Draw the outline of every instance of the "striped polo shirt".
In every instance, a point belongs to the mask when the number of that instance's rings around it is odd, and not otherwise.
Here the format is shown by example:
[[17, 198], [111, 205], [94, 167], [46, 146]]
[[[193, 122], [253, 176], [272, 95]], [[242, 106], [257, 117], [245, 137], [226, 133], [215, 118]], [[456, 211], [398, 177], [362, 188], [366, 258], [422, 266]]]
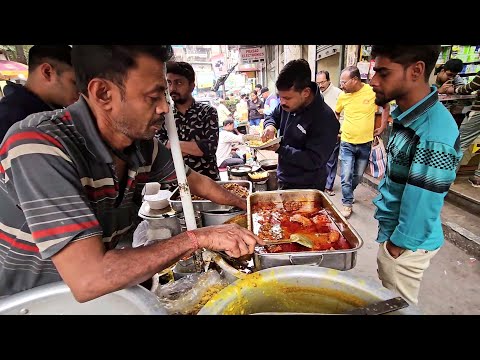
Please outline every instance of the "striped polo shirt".
[[456, 167], [462, 156], [458, 128], [451, 114], [438, 100], [438, 91], [432, 86], [430, 94], [403, 112], [398, 106], [392, 113], [393, 125], [387, 148], [388, 156], [386, 173], [378, 188], [379, 194], [373, 201], [377, 208], [374, 216], [379, 222], [378, 242], [382, 243], [389, 240], [398, 246], [414, 251], [421, 249], [430, 251], [438, 249], [444, 243], [444, 238], [440, 216], [445, 197], [456, 175]]
[[122, 236], [130, 235], [137, 221], [137, 214], [141, 201], [141, 192], [146, 182], [169, 182], [176, 179], [171, 153], [156, 139], [135, 142], [124, 151], [128, 169], [126, 182], [116, 178], [114, 161], [108, 148], [100, 136], [94, 119], [85, 100], [82, 98], [74, 104], [65, 109], [33, 114], [12, 126], [0, 146], [0, 296], [8, 295], [62, 279], [50, 258], [71, 242], [94, 236], [101, 236], [107, 250], [114, 248]]
[[476, 91], [476, 97], [473, 103], [471, 111], [480, 111], [480, 72], [478, 72], [472, 81], [465, 85], [460, 86], [455, 88], [455, 93], [458, 94], [464, 95], [469, 94], [475, 91]]

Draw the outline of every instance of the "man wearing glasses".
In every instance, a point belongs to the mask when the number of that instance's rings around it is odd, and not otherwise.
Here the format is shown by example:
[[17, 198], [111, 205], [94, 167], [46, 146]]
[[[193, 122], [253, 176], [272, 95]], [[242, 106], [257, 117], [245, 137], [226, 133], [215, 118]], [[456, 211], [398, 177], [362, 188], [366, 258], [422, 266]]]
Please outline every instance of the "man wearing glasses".
[[377, 106], [375, 103], [375, 94], [371, 86], [361, 82], [359, 69], [355, 66], [349, 66], [342, 71], [340, 78], [340, 85], [344, 93], [340, 94], [336, 106], [335, 111], [338, 117], [343, 110], [344, 117], [341, 129], [341, 139], [340, 148], [341, 170], [342, 202], [343, 206], [342, 215], [346, 218], [350, 218], [353, 208], [354, 197], [353, 192], [359, 183], [368, 163], [373, 138], [382, 134], [387, 125], [388, 118], [390, 107], [388, 103], [383, 106], [382, 123], [379, 128], [374, 129], [375, 119], [375, 114], [377, 110]]
[[[339, 96], [343, 91], [331, 83], [330, 78], [329, 72], [325, 70], [326, 71], [319, 71], [316, 76], [316, 82], [319, 87], [324, 99], [325, 103], [335, 112], [335, 107]], [[333, 187], [336, 175], [338, 160], [340, 144], [339, 138], [334, 149], [327, 163], [327, 179], [325, 188], [325, 192], [330, 196], [334, 196], [335, 192], [333, 191]], [[341, 124], [343, 120], [343, 113], [339, 119]]]

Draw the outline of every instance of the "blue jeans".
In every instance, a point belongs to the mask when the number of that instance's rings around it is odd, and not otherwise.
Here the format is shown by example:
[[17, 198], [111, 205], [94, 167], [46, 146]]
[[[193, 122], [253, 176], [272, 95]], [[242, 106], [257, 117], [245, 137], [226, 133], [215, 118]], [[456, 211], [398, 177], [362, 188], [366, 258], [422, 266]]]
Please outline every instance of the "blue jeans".
[[251, 119], [249, 120], [249, 124], [252, 126], [257, 126], [259, 125], [261, 120], [263, 119], [260, 118], [258, 119]]
[[368, 164], [369, 157], [371, 150], [371, 142], [360, 144], [353, 144], [341, 141], [340, 148], [341, 172], [342, 200], [343, 205], [346, 206], [351, 207], [353, 203], [353, 193], [355, 189], [360, 182], [362, 176]]
[[334, 183], [336, 175], [339, 154], [340, 142], [339, 140], [336, 144], [334, 149], [326, 165], [327, 170], [327, 176], [325, 189], [328, 190], [332, 190], [333, 188]]

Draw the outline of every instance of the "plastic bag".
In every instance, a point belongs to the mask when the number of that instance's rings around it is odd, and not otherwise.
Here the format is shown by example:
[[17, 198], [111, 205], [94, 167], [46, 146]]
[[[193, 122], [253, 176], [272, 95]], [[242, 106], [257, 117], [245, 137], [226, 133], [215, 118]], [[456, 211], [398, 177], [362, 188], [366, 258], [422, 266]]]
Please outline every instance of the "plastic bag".
[[374, 178], [380, 178], [384, 176], [386, 170], [387, 160], [387, 154], [382, 140], [380, 137], [376, 136], [372, 144], [371, 152], [369, 158], [369, 162], [370, 172]]
[[132, 247], [134, 248], [146, 245], [172, 237], [172, 232], [169, 228], [163, 227], [156, 229], [151, 226], [147, 220], [143, 220], [137, 227], [134, 232], [133, 236], [133, 240]]
[[156, 289], [155, 293], [158, 297], [162, 306], [166, 309], [167, 313], [171, 315], [196, 315], [200, 310], [210, 299], [214, 295], [229, 284], [216, 270], [208, 270], [207, 272], [190, 274], [174, 282], [160, 286]]

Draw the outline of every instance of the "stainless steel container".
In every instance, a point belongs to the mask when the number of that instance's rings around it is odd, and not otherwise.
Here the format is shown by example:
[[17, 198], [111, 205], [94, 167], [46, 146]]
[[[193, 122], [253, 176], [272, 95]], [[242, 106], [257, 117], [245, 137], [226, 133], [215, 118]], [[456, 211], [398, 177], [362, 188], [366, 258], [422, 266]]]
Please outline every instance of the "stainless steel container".
[[[237, 280], [222, 290], [209, 300], [200, 311], [198, 315], [242, 315], [262, 313], [306, 313], [329, 314], [343, 314], [354, 309], [372, 304], [379, 301], [392, 299], [398, 295], [380, 285], [380, 283], [354, 276], [347, 272], [310, 266], [283, 266], [267, 269], [248, 275], [245, 279]], [[395, 315], [421, 315], [420, 310], [414, 304], [389, 314]]]
[[[180, 228], [180, 232], [184, 232], [187, 231], [187, 228], [184, 213], [182, 212], [176, 213], [176, 215], [179, 222]], [[195, 211], [195, 217], [197, 228], [201, 228], [203, 225], [202, 218], [200, 212], [196, 211]]]
[[230, 219], [238, 215], [243, 214], [246, 212], [244, 211], [231, 211], [219, 210], [215, 210], [213, 211], [205, 212], [201, 212], [203, 226], [206, 226], [219, 225], [223, 224]]
[[[201, 211], [224, 210], [229, 210], [233, 207], [228, 205], [223, 205], [214, 203], [209, 200], [191, 200], [195, 211]], [[172, 208], [177, 212], [182, 212], [183, 210], [178, 187], [177, 187], [169, 198], [169, 202]], [[247, 188], [249, 194], [253, 193], [252, 192], [252, 183], [249, 181], [241, 180], [237, 180], [233, 181], [229, 180], [230, 181], [216, 181], [220, 185], [231, 183], [234, 183]]]
[[37, 315], [150, 315], [167, 315], [166, 311], [159, 303], [156, 295], [139, 285], [107, 294], [98, 298], [84, 303], [80, 303], [76, 301], [68, 286], [63, 282], [56, 282], [36, 287], [13, 295], [0, 300], [0, 315], [24, 315], [28, 314]]
[[276, 170], [278, 166], [278, 160], [276, 159], [265, 159], [259, 161], [259, 166], [260, 164], [261, 168], [267, 171], [272, 170]]
[[312, 265], [341, 270], [348, 270], [353, 268], [356, 263], [357, 252], [363, 245], [363, 240], [323, 192], [316, 190], [276, 190], [278, 191], [258, 192], [250, 195], [247, 200], [247, 213], [248, 229], [255, 233], [252, 218], [252, 210], [254, 205], [259, 202], [272, 202], [281, 203], [287, 201], [297, 201], [302, 202], [302, 206], [309, 207], [313, 207], [313, 203], [317, 203], [327, 211], [339, 228], [347, 242], [351, 245], [352, 249], [344, 250], [312, 251], [298, 252], [268, 253], [262, 253], [262, 247], [257, 247], [254, 254], [254, 262], [256, 271], [273, 267], [289, 265]]
[[278, 184], [277, 171], [276, 169], [274, 170], [268, 170], [269, 176], [267, 182], [267, 191], [274, 191], [278, 190]]
[[227, 167], [227, 171], [229, 180], [241, 180], [248, 181], [249, 179], [247, 174], [253, 171], [251, 166], [247, 165], [238, 165], [234, 166], [231, 166]]

